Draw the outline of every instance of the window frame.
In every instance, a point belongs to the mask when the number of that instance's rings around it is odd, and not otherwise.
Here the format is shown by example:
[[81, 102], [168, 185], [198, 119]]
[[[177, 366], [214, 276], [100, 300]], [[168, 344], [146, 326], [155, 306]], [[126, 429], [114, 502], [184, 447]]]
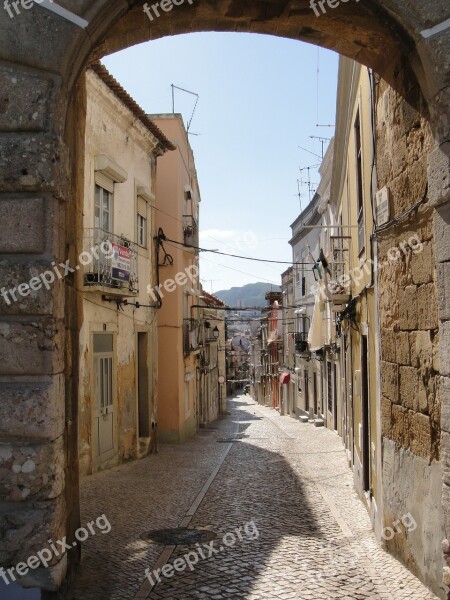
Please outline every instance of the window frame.
[[144, 249], [148, 248], [148, 218], [142, 215], [138, 211], [137, 216], [137, 244]]
[[[94, 225], [95, 229], [100, 229], [107, 232], [112, 233], [114, 225], [113, 221], [114, 213], [114, 193], [108, 190], [97, 182], [95, 183], [94, 200]], [[108, 215], [108, 227], [105, 227], [105, 209], [104, 205], [105, 193], [107, 196], [108, 204], [108, 208], [106, 212]], [[97, 208], [99, 213], [98, 217], [99, 221], [97, 226]], [[98, 198], [100, 202], [96, 202]], [[97, 193], [98, 189], [100, 193]]]
[[363, 163], [362, 135], [361, 118], [361, 112], [358, 106], [354, 122], [355, 163], [356, 171], [356, 198], [357, 202], [358, 246], [358, 255], [360, 255], [364, 252], [366, 244], [364, 213], [364, 201], [365, 197], [364, 190]]

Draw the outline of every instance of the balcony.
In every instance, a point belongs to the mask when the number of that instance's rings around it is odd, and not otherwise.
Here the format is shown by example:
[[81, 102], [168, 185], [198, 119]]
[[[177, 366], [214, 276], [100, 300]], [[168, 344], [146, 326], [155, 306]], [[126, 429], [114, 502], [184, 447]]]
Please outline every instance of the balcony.
[[304, 354], [309, 354], [309, 347], [307, 339], [308, 337], [308, 333], [304, 332], [302, 333], [296, 333], [295, 336], [295, 349], [296, 353], [301, 355]]
[[350, 282], [346, 287], [340, 283], [344, 280], [345, 276], [348, 271], [349, 249], [350, 240], [349, 236], [331, 236], [331, 258], [329, 265], [331, 272], [331, 281], [333, 284], [329, 289], [332, 295], [333, 305], [339, 307], [349, 301], [350, 297]]
[[193, 215], [183, 215], [183, 223], [184, 243], [185, 245], [198, 247], [199, 240], [198, 233], [198, 225]]
[[186, 356], [198, 350], [199, 346], [199, 324], [195, 319], [185, 318], [183, 321], [183, 351]]
[[138, 293], [137, 249], [135, 244], [125, 238], [99, 228], [85, 229], [83, 241], [83, 249], [85, 254], [91, 257], [90, 263], [84, 265], [83, 283], [84, 291], [99, 291], [120, 297], [135, 297]]

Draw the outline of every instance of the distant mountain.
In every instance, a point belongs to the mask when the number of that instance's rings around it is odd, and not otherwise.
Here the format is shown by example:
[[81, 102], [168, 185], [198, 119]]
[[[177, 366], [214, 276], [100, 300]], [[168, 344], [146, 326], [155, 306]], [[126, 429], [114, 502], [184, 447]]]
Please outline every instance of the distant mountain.
[[267, 304], [265, 297], [266, 293], [270, 291], [281, 291], [281, 287], [272, 285], [268, 283], [259, 282], [257, 283], [248, 284], [241, 287], [234, 287], [228, 290], [224, 290], [213, 293], [230, 307], [238, 307], [242, 308], [249, 307], [265, 307]]

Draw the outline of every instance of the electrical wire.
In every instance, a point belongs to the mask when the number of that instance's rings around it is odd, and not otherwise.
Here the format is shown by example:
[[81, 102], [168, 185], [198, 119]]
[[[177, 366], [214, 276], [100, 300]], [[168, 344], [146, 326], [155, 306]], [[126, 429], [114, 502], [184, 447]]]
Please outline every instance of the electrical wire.
[[[209, 235], [205, 236], [219, 243], [223, 243], [226, 246], [232, 247], [232, 244], [227, 242], [221, 241]], [[277, 270], [276, 267], [268, 266], [272, 269], [276, 271]], [[245, 256], [247, 255], [242, 255]], [[252, 257], [247, 257], [250, 258]], [[283, 239], [285, 239], [284, 237]]]
[[221, 267], [230, 270], [249, 276], [261, 281], [261, 280], [271, 284], [279, 287], [279, 283], [267, 279], [238, 269], [230, 267], [214, 261], [212, 261], [203, 257], [202, 256], [201, 260]]
[[293, 266], [308, 265], [312, 264], [309, 262], [302, 262], [280, 261], [265, 259], [254, 258], [238, 255], [220, 252], [221, 251], [211, 250], [192, 245], [185, 244], [185, 243], [172, 240], [165, 236], [161, 239], [169, 244], [173, 244], [196, 250], [200, 252], [206, 252], [214, 254], [247, 260], [266, 263], [271, 264], [283, 264]]
[[171, 218], [181, 224], [183, 223], [181, 219], [179, 219], [173, 215], [168, 213], [165, 211], [157, 207], [152, 205], [152, 209], [153, 209]]
[[413, 212], [423, 204], [427, 202], [428, 188], [428, 184], [427, 182], [423, 197], [407, 210], [401, 213], [383, 225], [375, 229], [375, 234], [381, 233], [385, 231], [394, 225], [397, 225], [406, 219]]
[[[99, 304], [93, 301], [88, 298], [84, 297], [83, 301], [87, 302], [97, 307], [114, 312], [117, 316], [121, 315], [122, 317], [133, 321], [134, 322], [151, 326], [153, 325], [155, 319], [155, 315], [151, 315], [151, 321], [143, 320], [136, 318], [133, 310], [133, 315], [131, 316], [127, 314], [123, 311], [120, 312], [115, 308], [110, 307]], [[155, 309], [154, 305], [147, 307]], [[132, 305], [127, 305], [134, 308], [136, 308]], [[145, 305], [141, 305], [142, 307]]]

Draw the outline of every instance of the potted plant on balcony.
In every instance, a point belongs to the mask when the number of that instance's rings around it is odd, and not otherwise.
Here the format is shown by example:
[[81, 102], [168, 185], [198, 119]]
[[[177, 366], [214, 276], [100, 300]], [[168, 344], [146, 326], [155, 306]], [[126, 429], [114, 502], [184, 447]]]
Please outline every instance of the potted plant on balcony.
[[118, 237], [118, 244], [126, 248], [130, 248], [132, 247], [132, 243], [130, 239], [127, 238], [124, 234], [120, 234]]

